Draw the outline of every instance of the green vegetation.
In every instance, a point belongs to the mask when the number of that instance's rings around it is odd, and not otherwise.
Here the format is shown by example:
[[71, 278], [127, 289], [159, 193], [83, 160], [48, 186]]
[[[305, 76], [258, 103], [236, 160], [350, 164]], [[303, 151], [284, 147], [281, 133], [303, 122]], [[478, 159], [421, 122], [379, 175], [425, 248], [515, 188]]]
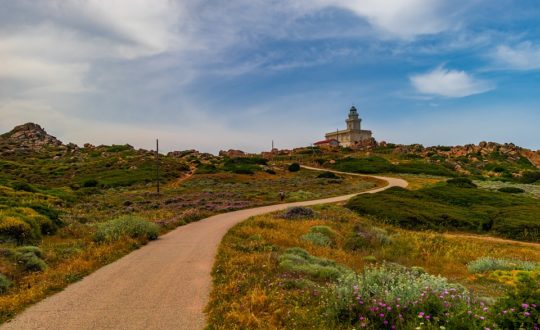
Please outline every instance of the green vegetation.
[[525, 191], [525, 190], [520, 188], [514, 187], [503, 187], [498, 189], [499, 192], [510, 193], [517, 194], [524, 193]]
[[159, 235], [159, 226], [149, 222], [140, 217], [128, 215], [125, 215], [98, 225], [94, 238], [95, 242], [109, 242], [118, 240], [125, 236], [146, 240], [155, 240]]
[[519, 260], [513, 259], [504, 259], [488, 257], [482, 257], [467, 264], [467, 268], [469, 272], [474, 273], [482, 273], [489, 272], [497, 270], [533, 270], [540, 267], [540, 263]]
[[302, 236], [301, 238], [314, 244], [324, 246], [331, 246], [334, 242], [335, 232], [331, 228], [327, 226], [315, 226], [310, 228], [309, 232]]
[[447, 176], [454, 176], [457, 174], [450, 169], [442, 165], [428, 163], [421, 161], [410, 161], [398, 164], [393, 164], [385, 158], [377, 156], [369, 156], [371, 157], [353, 158], [349, 157], [337, 160], [332, 166], [334, 169], [345, 172], [362, 173], [370, 174], [379, 173], [402, 173], [423, 174]]
[[478, 233], [486, 233], [498, 236], [521, 240], [540, 241], [540, 223], [536, 216], [540, 211], [540, 205], [536, 199], [471, 188], [463, 188], [463, 182], [458, 185], [454, 184], [441, 185], [414, 191], [398, 188], [392, 188], [378, 194], [357, 196], [349, 201], [347, 207], [363, 215], [369, 215], [380, 222], [417, 230], [435, 230], [439, 231], [460, 230]]
[[301, 169], [299, 164], [297, 163], [292, 163], [288, 168], [289, 172], [297, 172], [301, 170], [299, 169]]
[[[313, 208], [316, 214], [312, 217], [290, 221], [277, 214], [257, 216], [236, 226], [227, 233], [220, 246], [213, 272], [213, 289], [206, 309], [209, 329], [266, 329], [271, 328], [290, 329], [390, 329], [394, 326], [399, 329], [468, 329], [500, 328], [508, 329], [531, 328], [538, 320], [539, 270], [509, 270], [521, 273], [499, 274], [500, 270], [487, 270], [481, 273], [469, 273], [468, 266], [478, 260], [493, 258], [512, 260], [518, 255], [523, 264], [540, 262], [540, 245], [506, 241], [496, 241], [478, 236], [447, 235], [431, 232], [413, 231], [376, 223], [340, 206], [322, 205]], [[328, 237], [332, 236], [332, 245], [317, 244], [305, 237], [306, 233], [322, 233]], [[368, 239], [351, 250], [348, 241], [352, 233]]]
[[11, 281], [4, 275], [0, 273], [0, 294], [3, 294], [7, 292], [11, 285]]
[[281, 216], [282, 218], [291, 220], [292, 219], [302, 219], [314, 217], [315, 213], [312, 208], [298, 206], [296, 207], [291, 207], [286, 210]]

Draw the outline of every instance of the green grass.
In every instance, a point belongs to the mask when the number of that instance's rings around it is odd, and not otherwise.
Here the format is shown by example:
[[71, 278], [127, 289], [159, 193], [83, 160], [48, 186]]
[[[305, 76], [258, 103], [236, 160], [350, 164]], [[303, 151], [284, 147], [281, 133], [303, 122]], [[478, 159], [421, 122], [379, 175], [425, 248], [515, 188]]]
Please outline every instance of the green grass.
[[[504, 305], [505, 309], [522, 308], [521, 304], [535, 301], [535, 289], [521, 278], [526, 275], [534, 279], [535, 274], [520, 274], [511, 279], [501, 280], [497, 270], [472, 275], [467, 268], [470, 263], [485, 257], [513, 260], [518, 259], [532, 263], [540, 261], [540, 246], [513, 242], [499, 242], [481, 237], [448, 237], [439, 233], [412, 231], [386, 225], [380, 225], [343, 207], [331, 205], [314, 206], [316, 216], [292, 221], [275, 214], [257, 216], [235, 226], [226, 235], [220, 245], [212, 273], [213, 287], [206, 310], [209, 329], [349, 329], [353, 328], [384, 329], [394, 325], [399, 329], [442, 329], [479, 329], [509, 322], [508, 318], [495, 318], [493, 311]], [[334, 245], [320, 245], [304, 238], [310, 232], [332, 234]], [[351, 233], [368, 239], [354, 249], [348, 248], [348, 238]], [[535, 319], [522, 319], [527, 326]], [[532, 293], [522, 288], [531, 287]]]
[[369, 156], [371, 157], [354, 158], [350, 157], [339, 159], [332, 166], [332, 168], [343, 172], [364, 173], [370, 174], [379, 173], [400, 173], [421, 174], [445, 176], [453, 176], [457, 173], [442, 165], [428, 163], [424, 161], [410, 161], [394, 164], [382, 157], [376, 156]]
[[347, 203], [347, 207], [363, 215], [368, 215], [381, 222], [412, 229], [446, 231], [459, 230], [477, 233], [488, 233], [494, 235], [514, 239], [540, 242], [540, 222], [537, 217], [540, 212], [540, 203], [535, 199], [504, 193], [472, 188], [465, 188], [452, 184], [448, 184], [412, 191], [400, 188], [392, 188], [378, 194], [357, 196]]

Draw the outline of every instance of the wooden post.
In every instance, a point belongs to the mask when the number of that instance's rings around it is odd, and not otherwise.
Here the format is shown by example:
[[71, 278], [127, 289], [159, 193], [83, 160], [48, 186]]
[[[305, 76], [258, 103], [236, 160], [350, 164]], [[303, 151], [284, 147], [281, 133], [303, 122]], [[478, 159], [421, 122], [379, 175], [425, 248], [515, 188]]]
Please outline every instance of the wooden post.
[[158, 197], [160, 194], [160, 176], [159, 169], [160, 165], [159, 154], [159, 141], [160, 140], [156, 139], [156, 174], [157, 192]]

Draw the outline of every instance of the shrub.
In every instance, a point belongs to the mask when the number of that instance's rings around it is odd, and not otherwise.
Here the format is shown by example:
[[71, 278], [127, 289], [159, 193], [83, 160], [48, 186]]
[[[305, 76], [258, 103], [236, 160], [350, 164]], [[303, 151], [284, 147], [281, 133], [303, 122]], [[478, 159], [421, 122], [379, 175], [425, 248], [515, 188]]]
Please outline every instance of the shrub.
[[526, 191], [520, 188], [514, 187], [502, 187], [497, 190], [500, 192], [507, 193], [511, 193], [516, 194], [523, 193]]
[[86, 188], [97, 187], [99, 183], [98, 180], [94, 179], [88, 179], [82, 182], [82, 187]]
[[286, 250], [278, 259], [280, 268], [281, 270], [307, 276], [314, 280], [325, 281], [335, 281], [339, 278], [351, 272], [349, 269], [337, 264], [333, 261], [326, 259], [315, 257], [311, 255], [306, 251], [298, 247], [294, 247]]
[[310, 208], [298, 206], [296, 207], [292, 207], [287, 209], [284, 214], [281, 215], [282, 218], [289, 219], [289, 220], [300, 219], [311, 218], [315, 216], [315, 212]]
[[293, 164], [289, 165], [288, 170], [290, 172], [296, 172], [300, 171], [301, 168], [299, 164], [297, 163], [291, 163]]
[[346, 250], [355, 251], [360, 250], [371, 247], [377, 247], [383, 245], [390, 244], [392, 240], [386, 231], [382, 228], [374, 227], [367, 229], [361, 226], [356, 225], [353, 232], [346, 237], [344, 243], [344, 247]]
[[477, 185], [473, 183], [470, 179], [466, 178], [454, 178], [446, 181], [448, 185], [451, 185], [462, 188], [477, 188]]
[[12, 188], [15, 190], [20, 191], [33, 192], [37, 192], [37, 189], [33, 186], [25, 182], [16, 182], [12, 184]]
[[317, 176], [317, 178], [335, 179], [340, 179], [340, 177], [333, 172], [327, 171], [325, 171]]
[[159, 226], [154, 223], [149, 222], [140, 217], [130, 215], [126, 215], [106, 222], [99, 225], [94, 236], [94, 241], [101, 243], [106, 242], [110, 242], [118, 240], [125, 236], [133, 238], [148, 240], [154, 240], [158, 238], [159, 234]]
[[533, 272], [531, 273], [523, 273], [519, 275], [517, 285], [512, 289], [503, 297], [498, 300], [493, 307], [494, 320], [500, 329], [537, 329], [540, 318], [540, 272]]
[[218, 170], [216, 166], [211, 164], [202, 164], [198, 166], [196, 172], [198, 174], [213, 174], [218, 172]]
[[527, 171], [525, 172], [524, 172], [519, 180], [520, 181], [527, 184], [534, 183], [540, 180], [540, 172], [538, 171]]
[[23, 267], [25, 271], [36, 272], [45, 270], [47, 268], [47, 264], [45, 262], [42, 258], [42, 252], [38, 247], [34, 246], [24, 246], [16, 249], [13, 256], [17, 263]]
[[0, 294], [5, 294], [8, 290], [11, 285], [11, 281], [3, 274], [0, 273]]
[[336, 287], [328, 292], [328, 314], [342, 324], [358, 324], [361, 328], [368, 327], [372, 329], [413, 328], [421, 322], [436, 326], [441, 325], [449, 329], [478, 328], [483, 324], [483, 320], [475, 320], [472, 315], [468, 315], [466, 311], [473, 311], [478, 315], [487, 315], [482, 310], [480, 305], [473, 302], [466, 289], [459, 285], [448, 283], [445, 278], [428, 274], [424, 272], [398, 265], [385, 264], [381, 266], [369, 267], [361, 274], [350, 273], [340, 278]]
[[51, 234], [56, 231], [57, 227], [50, 219], [40, 214], [31, 208], [21, 207], [17, 207], [0, 210], [0, 235], [8, 237], [15, 240], [20, 244], [27, 242], [35, 241], [41, 239], [41, 234]]
[[32, 236], [32, 227], [27, 223], [17, 218], [9, 216], [0, 216], [0, 236], [5, 236], [9, 238], [15, 239], [19, 243], [21, 243]]
[[483, 273], [496, 270], [532, 270], [536, 268], [540, 267], [540, 263], [519, 260], [511, 259], [501, 259], [489, 257], [483, 257], [468, 263], [467, 268], [470, 273]]
[[309, 232], [301, 237], [302, 239], [310, 242], [316, 245], [325, 246], [329, 246], [333, 244], [333, 237], [335, 236], [335, 232], [331, 228], [327, 226], [315, 226], [310, 228]]

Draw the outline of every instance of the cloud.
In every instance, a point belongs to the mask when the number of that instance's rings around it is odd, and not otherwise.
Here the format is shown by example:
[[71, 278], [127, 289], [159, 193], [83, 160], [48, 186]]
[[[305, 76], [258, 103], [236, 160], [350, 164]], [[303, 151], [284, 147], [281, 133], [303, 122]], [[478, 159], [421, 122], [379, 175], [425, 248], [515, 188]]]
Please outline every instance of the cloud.
[[502, 45], [497, 48], [494, 56], [496, 61], [506, 67], [519, 70], [533, 70], [540, 69], [540, 44], [536, 44], [536, 45], [529, 41], [520, 43], [513, 47]]
[[468, 96], [487, 92], [495, 88], [493, 84], [487, 81], [476, 79], [464, 71], [448, 70], [441, 66], [440, 66], [429, 72], [410, 76], [410, 80], [415, 89], [420, 93], [455, 98]]
[[320, 4], [338, 7], [348, 10], [361, 17], [367, 20], [372, 27], [376, 30], [388, 36], [406, 39], [411, 39], [419, 35], [436, 34], [450, 29], [455, 28], [459, 25], [456, 18], [459, 7], [459, 2], [450, 7], [441, 0], [387, 0], [383, 1], [377, 0], [319, 0]]

